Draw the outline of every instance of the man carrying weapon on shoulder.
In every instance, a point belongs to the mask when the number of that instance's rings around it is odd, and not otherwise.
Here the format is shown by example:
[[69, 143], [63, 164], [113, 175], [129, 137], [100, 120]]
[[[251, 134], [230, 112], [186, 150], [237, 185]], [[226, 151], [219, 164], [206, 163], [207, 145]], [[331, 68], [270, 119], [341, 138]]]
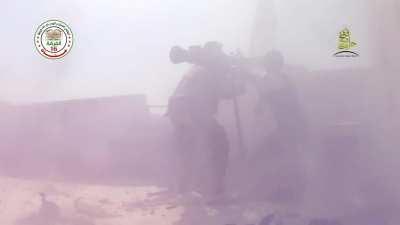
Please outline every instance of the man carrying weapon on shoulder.
[[235, 84], [231, 77], [235, 69], [233, 57], [226, 55], [222, 49], [222, 44], [215, 42], [209, 42], [202, 46], [193, 46], [186, 50], [179, 47], [174, 47], [171, 49], [170, 56], [172, 63], [176, 64], [185, 62], [193, 65], [187, 74], [183, 77], [169, 101], [167, 113], [174, 127], [176, 139], [178, 145], [179, 165], [178, 190], [181, 193], [196, 190], [195, 178], [196, 172], [194, 166], [198, 160], [194, 150], [202, 144], [207, 147], [200, 153], [207, 156], [206, 164], [209, 170], [207, 175], [211, 185], [209, 191], [212, 197], [222, 197], [225, 192], [225, 178], [228, 165], [229, 151], [229, 145], [226, 133], [224, 127], [216, 120], [215, 116], [218, 110], [218, 106], [221, 100], [234, 98], [244, 92], [244, 86]]

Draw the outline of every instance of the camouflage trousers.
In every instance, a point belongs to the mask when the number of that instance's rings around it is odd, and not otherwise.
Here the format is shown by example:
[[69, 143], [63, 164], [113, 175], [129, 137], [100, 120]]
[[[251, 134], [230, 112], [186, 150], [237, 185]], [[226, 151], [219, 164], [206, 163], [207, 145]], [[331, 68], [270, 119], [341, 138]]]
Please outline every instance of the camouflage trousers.
[[225, 189], [225, 179], [228, 165], [229, 149], [229, 145], [224, 128], [220, 125], [214, 117], [210, 116], [198, 117], [195, 120], [191, 120], [181, 123], [174, 123], [175, 135], [175, 140], [178, 158], [178, 166], [177, 186], [179, 192], [196, 191], [205, 192], [212, 195], [219, 195], [224, 193]]

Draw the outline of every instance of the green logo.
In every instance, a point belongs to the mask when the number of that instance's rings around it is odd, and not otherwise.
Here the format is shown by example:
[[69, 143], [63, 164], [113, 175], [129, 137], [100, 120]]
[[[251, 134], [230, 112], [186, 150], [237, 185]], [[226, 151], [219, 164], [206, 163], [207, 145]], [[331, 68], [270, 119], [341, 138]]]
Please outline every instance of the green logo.
[[357, 43], [352, 40], [351, 37], [351, 33], [349, 29], [347, 28], [346, 28], [339, 32], [338, 41], [338, 50], [340, 50], [333, 55], [336, 57], [355, 57], [359, 56], [359, 54], [353, 51], [351, 51], [349, 50], [357, 46]]

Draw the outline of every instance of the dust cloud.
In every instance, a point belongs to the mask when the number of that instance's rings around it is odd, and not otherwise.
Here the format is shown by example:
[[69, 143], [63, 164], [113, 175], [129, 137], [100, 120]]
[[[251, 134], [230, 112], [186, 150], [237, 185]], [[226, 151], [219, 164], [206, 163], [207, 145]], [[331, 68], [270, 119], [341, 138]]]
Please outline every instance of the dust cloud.
[[[300, 1], [246, 0], [207, 0], [203, 1], [181, 0], [113, 0], [58, 0], [18, 1], [2, 0], [1, 4], [0, 103], [0, 224], [20, 225], [71, 224], [77, 225], [158, 224], [191, 225], [199, 224], [366, 225], [395, 225], [399, 223], [400, 199], [399, 148], [400, 118], [399, 65], [396, 60], [400, 57], [400, 4], [395, 0], [373, 1], [350, 0]], [[69, 54], [58, 60], [48, 60], [36, 52], [33, 40], [36, 28], [48, 19], [58, 19], [68, 24], [74, 33], [74, 46]]]

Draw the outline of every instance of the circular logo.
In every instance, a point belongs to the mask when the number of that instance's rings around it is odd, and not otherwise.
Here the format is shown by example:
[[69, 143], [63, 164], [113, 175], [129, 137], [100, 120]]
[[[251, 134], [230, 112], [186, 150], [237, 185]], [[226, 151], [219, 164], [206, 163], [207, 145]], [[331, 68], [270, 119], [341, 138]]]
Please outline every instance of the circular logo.
[[40, 25], [37, 29], [35, 33], [34, 41], [36, 48], [41, 55], [49, 59], [58, 59], [64, 57], [71, 49], [73, 45], [73, 34], [71, 30], [67, 24], [61, 21], [57, 20], [48, 20]]

